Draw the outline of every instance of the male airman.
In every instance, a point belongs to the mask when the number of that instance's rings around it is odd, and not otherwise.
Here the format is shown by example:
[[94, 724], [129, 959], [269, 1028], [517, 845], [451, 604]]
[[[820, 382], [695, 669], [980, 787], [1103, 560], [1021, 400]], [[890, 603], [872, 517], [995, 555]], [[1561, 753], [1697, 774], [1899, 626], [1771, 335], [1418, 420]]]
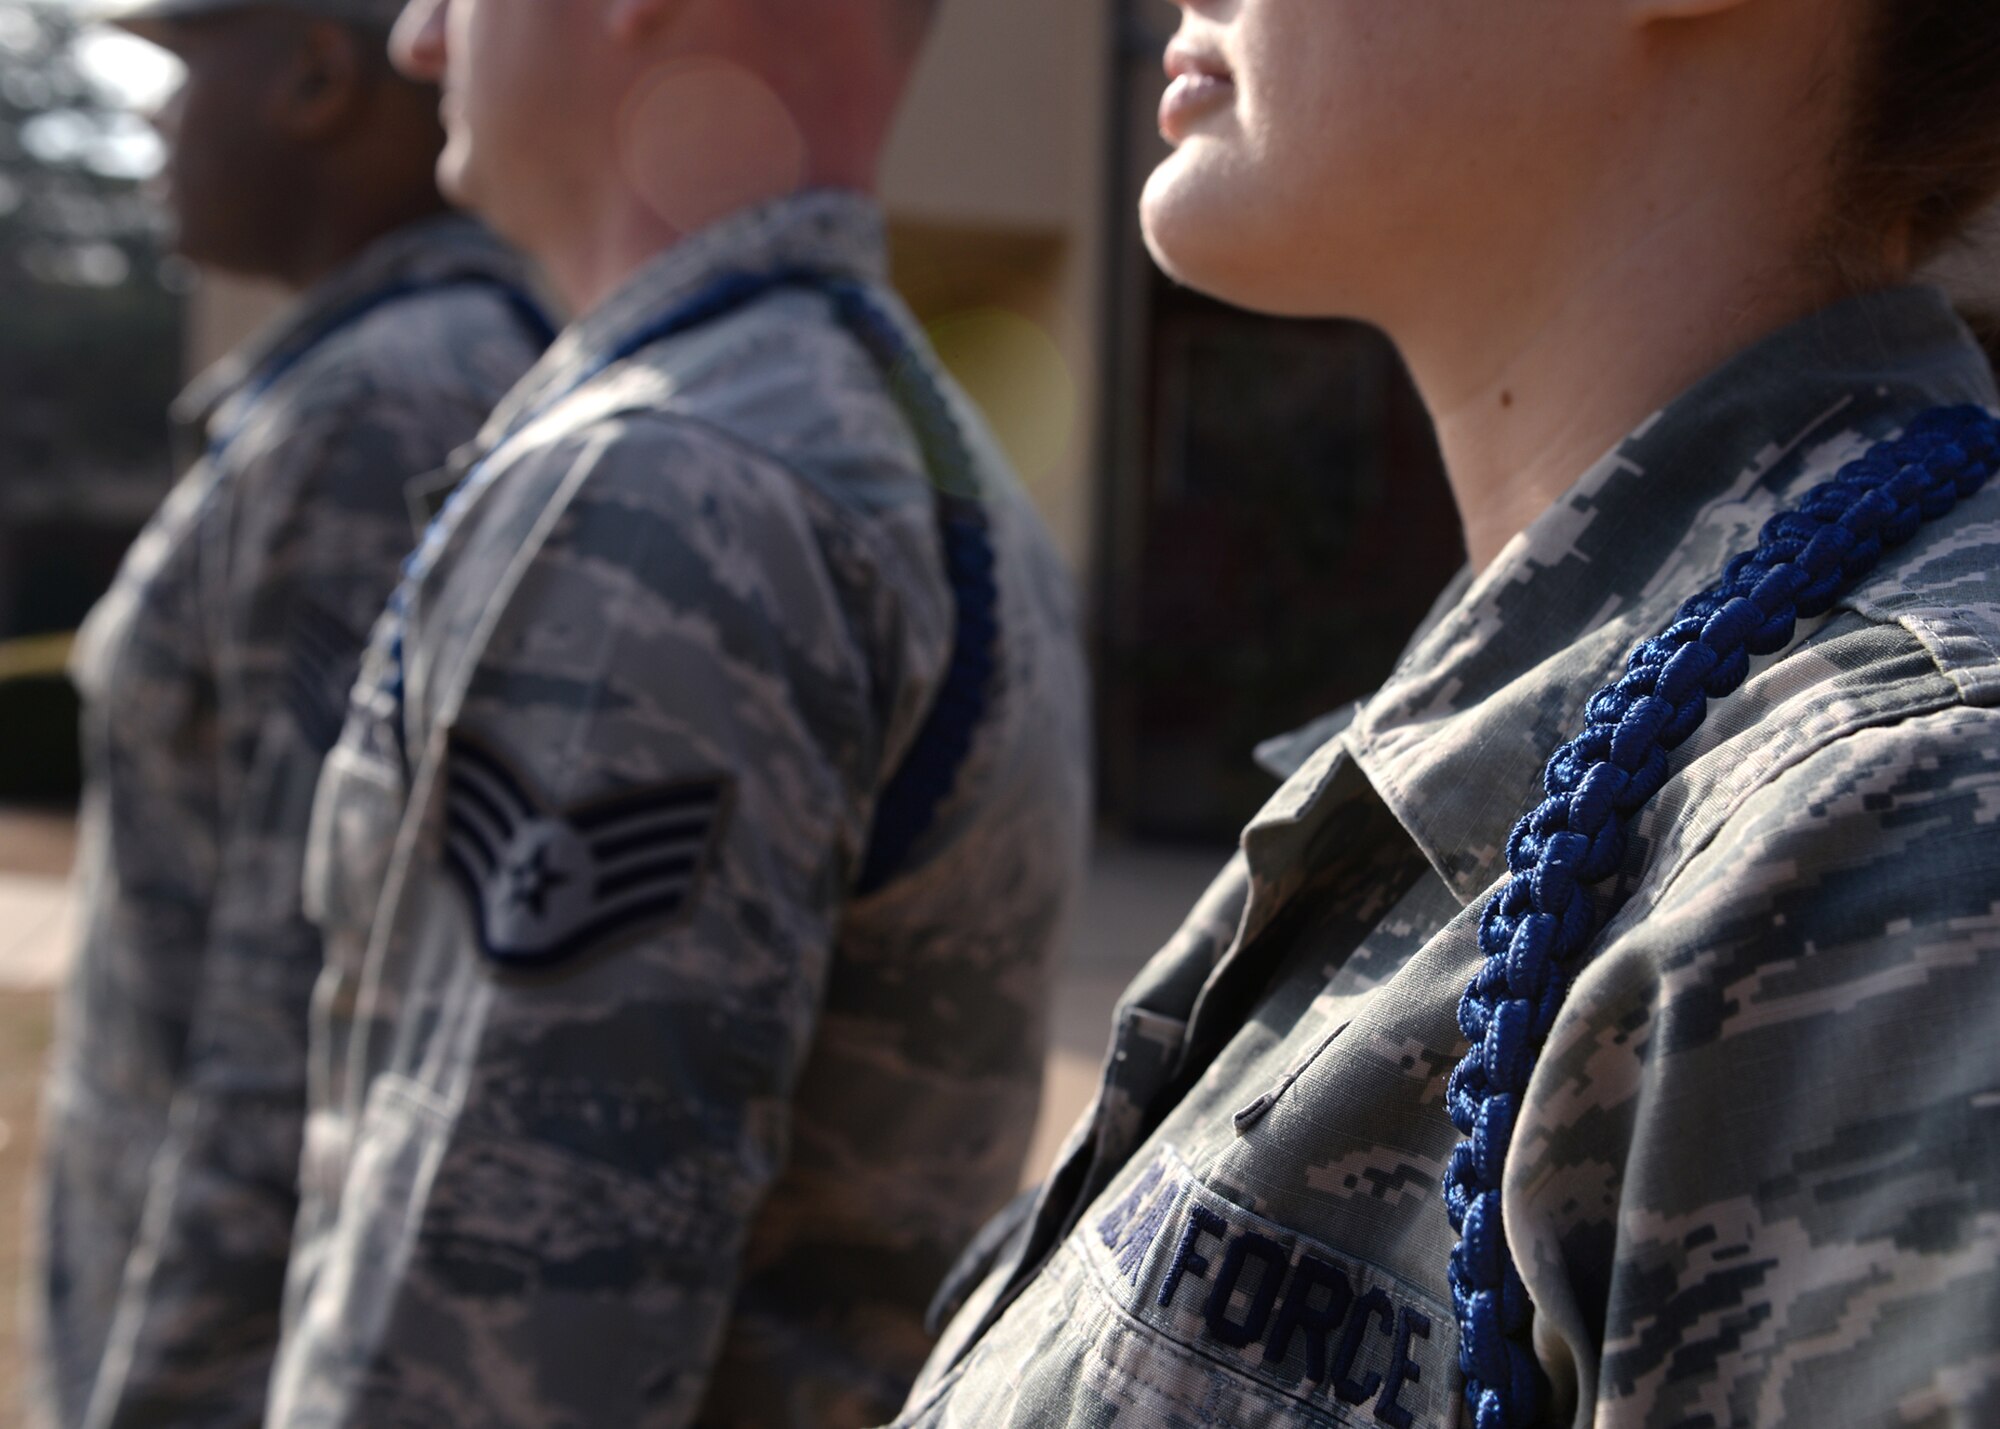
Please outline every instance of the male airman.
[[1024, 496], [885, 282], [884, 217], [869, 193], [930, 7], [919, 0], [422, 0], [401, 22], [398, 63], [445, 88], [445, 186], [541, 260], [579, 319], [495, 415], [367, 657], [356, 706], [320, 789], [308, 879], [329, 947], [301, 1230], [270, 1420], [274, 1425], [862, 1425], [890, 1412], [925, 1354], [924, 1307], [955, 1250], [1014, 1188], [1037, 1101], [1043, 1004], [1057, 932], [1082, 862], [1087, 799], [1085, 683], [1066, 575]]
[[39, 1225], [40, 1411], [58, 1426], [254, 1424], [262, 1409], [275, 1344], [304, 1115], [306, 1006], [321, 954], [298, 903], [305, 834], [319, 764], [339, 729], [362, 642], [416, 536], [407, 484], [442, 466], [539, 351], [544, 332], [525, 298], [522, 262], [470, 221], [450, 215], [435, 186], [435, 95], [390, 70], [385, 43], [395, 8], [378, 0], [138, 0], [110, 17], [180, 56], [187, 78], [159, 121], [170, 151], [165, 187], [177, 250], [201, 266], [275, 281], [297, 294], [288, 312], [192, 386], [175, 412], [198, 454], [83, 631], [77, 660], [88, 767], [78, 892], [84, 920], [50, 1074]]

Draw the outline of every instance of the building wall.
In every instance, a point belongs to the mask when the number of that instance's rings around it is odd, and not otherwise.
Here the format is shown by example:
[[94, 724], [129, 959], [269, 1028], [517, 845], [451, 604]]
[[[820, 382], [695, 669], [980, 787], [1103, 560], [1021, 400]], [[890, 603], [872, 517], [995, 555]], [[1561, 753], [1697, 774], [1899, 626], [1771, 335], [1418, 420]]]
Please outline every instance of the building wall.
[[[1090, 577], [1104, 359], [1104, 285], [1112, 0], [947, 0], [886, 165], [883, 192], [898, 232], [896, 275], [959, 374], [983, 404], [1079, 576]], [[947, 277], [957, 309], [933, 301], [933, 285]]]

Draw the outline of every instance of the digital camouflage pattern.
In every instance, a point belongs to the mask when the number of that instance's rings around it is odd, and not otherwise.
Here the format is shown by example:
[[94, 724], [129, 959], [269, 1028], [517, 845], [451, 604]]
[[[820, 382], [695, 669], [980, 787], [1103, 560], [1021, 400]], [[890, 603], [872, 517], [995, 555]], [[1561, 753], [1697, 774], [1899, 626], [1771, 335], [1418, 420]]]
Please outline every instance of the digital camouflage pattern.
[[912, 864], [876, 894], [852, 897], [876, 797], [929, 712], [955, 618], [928, 473], [881, 371], [812, 286], [780, 287], [590, 376], [601, 360], [727, 275], [806, 269], [863, 280], [887, 309], [881, 214], [863, 197], [819, 191], [741, 213], [667, 251], [567, 334], [496, 414], [481, 448], [530, 419], [462, 488], [411, 598], [398, 679], [397, 621], [379, 628], [316, 807], [307, 894], [326, 931], [301, 1227], [270, 1421], [279, 1426], [859, 1426], [892, 1414], [927, 1352], [923, 1308], [954, 1255], [1014, 1187], [1039, 1097], [1045, 996], [1058, 927], [1083, 865], [1087, 796], [1085, 681], [1069, 584], [1037, 518], [961, 401], [960, 417], [978, 448], [998, 564], [1001, 673], [970, 758]]
[[[1445, 1080], [1464, 1049], [1454, 1010], [1478, 963], [1478, 912], [1505, 874], [1504, 841], [1588, 697], [1787, 502], [1931, 405], [1995, 402], [1989, 368], [1938, 293], [1914, 289], [1864, 298], [1815, 316], [1739, 357], [1628, 438], [1480, 575], [1449, 592], [1384, 689], [1334, 726], [1244, 835], [1243, 853], [1123, 1000], [1100, 1093], [1037, 1199], [952, 1290], [963, 1305], [897, 1424], [935, 1429], [1186, 1429], [1216, 1425], [1446, 1425], [1466, 1421], [1446, 1265], [1454, 1241], [1438, 1187], [1457, 1135], [1445, 1114]], [[1711, 715], [1642, 822], [1593, 959], [1579, 977], [1522, 1109], [1502, 1194], [1562, 1422], [1600, 1426], [1994, 1424], [2000, 1406], [2000, 812], [2000, 483], [1920, 536]]]
[[[74, 673], [85, 696], [84, 743], [89, 772], [82, 822], [78, 900], [85, 922], [62, 1009], [46, 1102], [47, 1149], [39, 1217], [42, 1410], [57, 1426], [230, 1425], [257, 1423], [275, 1346], [303, 1123], [306, 1004], [321, 960], [317, 937], [300, 913], [300, 872], [317, 768], [338, 730], [364, 638], [415, 536], [406, 483], [441, 467], [536, 356], [537, 340], [492, 282], [523, 283], [519, 261], [468, 220], [422, 223], [379, 240], [191, 388], [175, 409], [184, 435], [203, 455], [188, 468], [82, 632]], [[406, 284], [426, 285], [337, 329], [261, 393], [260, 370], [369, 296]]]

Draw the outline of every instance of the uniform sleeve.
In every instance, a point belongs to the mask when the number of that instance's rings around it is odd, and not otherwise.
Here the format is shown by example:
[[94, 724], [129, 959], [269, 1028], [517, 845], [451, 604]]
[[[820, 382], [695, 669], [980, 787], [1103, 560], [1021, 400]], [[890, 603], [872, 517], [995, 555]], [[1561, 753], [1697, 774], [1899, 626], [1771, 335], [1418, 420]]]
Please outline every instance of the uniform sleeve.
[[1583, 1425], [1996, 1423], [2000, 1412], [2000, 1062], [2000, 716], [1962, 708], [1844, 737], [1761, 788], [1583, 976], [1534, 1081], [1505, 1186], [1509, 1230], [1537, 1306], [1539, 1348]]
[[262, 1422], [293, 1224], [304, 1111], [308, 1002], [321, 963], [318, 939], [299, 911], [303, 848], [319, 766], [339, 730], [361, 645], [415, 537], [404, 485], [417, 474], [437, 468], [481, 418], [470, 401], [446, 392], [372, 392], [348, 401], [321, 403], [236, 471], [202, 533], [203, 606], [215, 641], [223, 745], [225, 840], [184, 1084], [174, 1103], [169, 1136], [153, 1167], [146, 1214], [88, 1421], [96, 1429], [133, 1429], [153, 1425], [254, 1426]]
[[[799, 479], [716, 435], [643, 420], [546, 461], [589, 463], [589, 479], [507, 603], [447, 737], [439, 843], [425, 854], [432, 900], [407, 921], [441, 934], [398, 1012], [442, 1027], [420, 1073], [374, 1077], [342, 1194], [339, 1224], [280, 1378], [279, 1411], [313, 1423], [611, 1424], [671, 1429], [695, 1423], [726, 1328], [752, 1222], [787, 1158], [792, 1095], [814, 1034], [842, 901], [858, 865], [883, 745], [865, 626], [887, 605], [864, 593], [866, 561]], [[808, 1403], [815, 1369], [808, 1354], [788, 1368]], [[405, 1247], [381, 1255], [372, 1237], [406, 1225]]]

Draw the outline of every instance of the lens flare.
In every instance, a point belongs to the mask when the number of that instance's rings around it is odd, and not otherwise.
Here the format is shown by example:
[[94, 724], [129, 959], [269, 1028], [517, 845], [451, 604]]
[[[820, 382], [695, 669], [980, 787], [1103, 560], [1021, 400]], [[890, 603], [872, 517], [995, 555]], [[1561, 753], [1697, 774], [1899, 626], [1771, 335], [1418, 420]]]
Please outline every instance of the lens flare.
[[995, 306], [963, 310], [935, 320], [927, 326], [930, 339], [943, 361], [985, 415], [998, 441], [1025, 481], [1032, 485], [1055, 470], [1066, 452], [1077, 422], [1078, 396], [1076, 384], [1057, 343], [1041, 326], [1016, 312]]
[[694, 59], [663, 66], [636, 87], [621, 116], [618, 153], [621, 167], [632, 186], [664, 221], [682, 233], [690, 233], [746, 206], [795, 191], [805, 178], [806, 145], [797, 120], [770, 86], [745, 69], [721, 60]]

